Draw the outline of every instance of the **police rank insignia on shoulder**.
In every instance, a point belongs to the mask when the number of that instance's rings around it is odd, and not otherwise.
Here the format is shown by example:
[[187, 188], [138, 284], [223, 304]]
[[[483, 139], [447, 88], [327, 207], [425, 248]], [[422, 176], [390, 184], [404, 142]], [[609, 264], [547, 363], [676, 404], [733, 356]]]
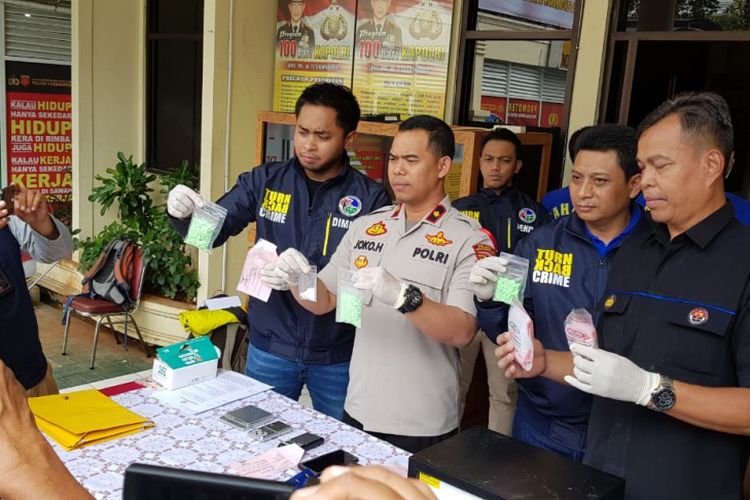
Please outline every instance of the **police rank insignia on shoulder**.
[[439, 205], [429, 213], [425, 218], [428, 222], [435, 223], [448, 211], [443, 205]]
[[385, 224], [382, 220], [373, 224], [365, 230], [366, 234], [373, 236], [379, 236], [387, 233], [387, 229]]

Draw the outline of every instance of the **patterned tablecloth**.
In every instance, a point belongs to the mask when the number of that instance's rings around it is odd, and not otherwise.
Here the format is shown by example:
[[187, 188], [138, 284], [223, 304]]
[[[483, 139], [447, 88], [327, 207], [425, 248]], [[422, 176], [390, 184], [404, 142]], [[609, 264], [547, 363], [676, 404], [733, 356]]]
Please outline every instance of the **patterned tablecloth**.
[[[237, 401], [198, 415], [189, 414], [167, 405], [152, 397], [152, 389], [148, 387], [113, 396], [114, 400], [135, 412], [154, 421], [156, 426], [151, 429], [131, 436], [68, 452], [51, 442], [55, 450], [75, 477], [98, 499], [120, 499], [124, 470], [131, 462], [137, 462], [222, 473], [232, 473], [230, 466], [279, 445], [279, 438], [262, 443], [252, 440], [246, 431], [234, 428], [218, 419], [226, 412], [252, 403], [271, 412], [296, 429], [283, 438], [293, 437], [305, 430], [325, 437], [325, 444], [306, 453], [304, 460], [342, 447], [355, 454], [362, 464], [383, 464], [406, 475], [409, 453], [304, 406], [272, 391], [268, 391]], [[287, 479], [299, 471], [295, 468], [286, 471], [279, 479]]]

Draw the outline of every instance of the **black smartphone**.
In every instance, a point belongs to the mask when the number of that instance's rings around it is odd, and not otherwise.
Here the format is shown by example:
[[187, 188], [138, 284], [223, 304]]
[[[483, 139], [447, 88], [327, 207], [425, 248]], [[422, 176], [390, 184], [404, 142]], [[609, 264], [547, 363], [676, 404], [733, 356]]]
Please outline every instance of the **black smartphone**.
[[292, 444], [296, 444], [303, 448], [303, 450], [307, 451], [323, 444], [325, 438], [312, 433], [306, 432], [300, 435], [284, 440], [278, 445], [281, 446]]
[[14, 196], [16, 195], [18, 188], [12, 184], [2, 189], [2, 199], [5, 203], [5, 210], [7, 210], [7, 215], [12, 215], [14, 212]]
[[316, 458], [301, 462], [298, 467], [301, 469], [308, 469], [318, 474], [322, 473], [323, 470], [332, 465], [352, 465], [358, 463], [358, 458], [350, 453], [343, 450], [336, 450], [323, 455]]

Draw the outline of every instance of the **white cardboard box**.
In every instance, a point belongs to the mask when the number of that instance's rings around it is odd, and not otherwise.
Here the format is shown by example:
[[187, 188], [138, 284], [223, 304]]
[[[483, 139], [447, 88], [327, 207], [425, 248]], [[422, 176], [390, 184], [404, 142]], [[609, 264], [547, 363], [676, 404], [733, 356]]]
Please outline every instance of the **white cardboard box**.
[[152, 367], [152, 379], [169, 390], [176, 389], [201, 382], [216, 377], [220, 350], [213, 345], [208, 337], [200, 337], [157, 349], [157, 356]]

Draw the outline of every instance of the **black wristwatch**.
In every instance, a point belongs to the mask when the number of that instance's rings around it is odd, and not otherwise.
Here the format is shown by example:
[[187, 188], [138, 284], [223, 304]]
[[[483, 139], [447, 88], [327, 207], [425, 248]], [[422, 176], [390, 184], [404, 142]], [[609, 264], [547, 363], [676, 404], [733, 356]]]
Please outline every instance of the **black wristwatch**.
[[651, 399], [647, 405], [647, 408], [655, 411], [662, 412], [669, 410], [674, 407], [676, 400], [676, 394], [674, 388], [673, 380], [669, 377], [664, 375], [660, 375], [660, 383], [656, 390], [651, 395]]
[[402, 313], [409, 313], [414, 311], [422, 305], [423, 301], [423, 295], [420, 289], [413, 285], [408, 285], [404, 292], [404, 300], [401, 306], [397, 310]]

